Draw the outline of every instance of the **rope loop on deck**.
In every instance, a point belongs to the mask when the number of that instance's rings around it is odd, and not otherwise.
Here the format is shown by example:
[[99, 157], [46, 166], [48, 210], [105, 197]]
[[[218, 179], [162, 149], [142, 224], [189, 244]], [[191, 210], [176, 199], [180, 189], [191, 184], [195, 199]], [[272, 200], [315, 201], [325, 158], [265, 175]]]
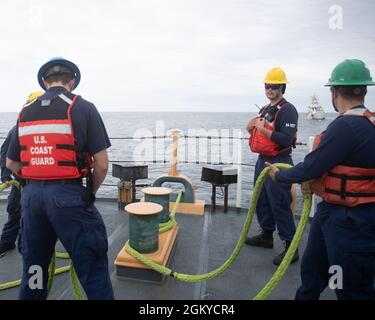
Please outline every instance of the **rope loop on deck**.
[[[269, 168], [265, 168], [259, 176], [254, 187], [252, 196], [250, 200], [246, 219], [238, 241], [233, 251], [227, 260], [222, 265], [210, 272], [198, 275], [178, 273], [164, 266], [158, 264], [132, 248], [127, 240], [124, 248], [126, 252], [150, 268], [166, 276], [172, 276], [179, 280], [187, 282], [192, 282], [207, 281], [219, 276], [231, 266], [238, 256], [242, 248], [245, 241], [253, 219], [256, 210], [256, 206], [262, 189], [262, 187], [269, 172]], [[276, 286], [286, 271], [297, 249], [309, 218], [312, 202], [312, 195], [304, 197], [302, 214], [296, 232], [289, 248], [282, 262], [279, 266], [275, 273], [264, 287], [254, 298], [254, 300], [263, 300], [267, 298]], [[280, 169], [287, 169], [293, 166], [282, 163], [276, 163], [275, 165]], [[308, 184], [305, 181], [303, 185]], [[174, 209], [177, 209], [176, 204]]]
[[[51, 289], [53, 284], [54, 276], [62, 273], [70, 271], [70, 277], [73, 290], [75, 296], [78, 301], [84, 299], [84, 295], [80, 287], [79, 281], [72, 262], [71, 261], [69, 265], [58, 268], [56, 268], [56, 258], [66, 259], [70, 259], [69, 254], [60, 252], [54, 252], [49, 265], [48, 270], [49, 275], [47, 285], [47, 292], [49, 293]], [[0, 184], [0, 193], [10, 186], [15, 186], [21, 193], [23, 189], [19, 181], [14, 179], [7, 182]], [[0, 283], [0, 291], [20, 286], [22, 280], [16, 280], [10, 282]]]
[[177, 198], [173, 208], [169, 216], [169, 220], [167, 222], [159, 224], [159, 233], [163, 233], [173, 228], [176, 223], [175, 217], [177, 209], [181, 199], [183, 192], [184, 191], [180, 191], [177, 196]]

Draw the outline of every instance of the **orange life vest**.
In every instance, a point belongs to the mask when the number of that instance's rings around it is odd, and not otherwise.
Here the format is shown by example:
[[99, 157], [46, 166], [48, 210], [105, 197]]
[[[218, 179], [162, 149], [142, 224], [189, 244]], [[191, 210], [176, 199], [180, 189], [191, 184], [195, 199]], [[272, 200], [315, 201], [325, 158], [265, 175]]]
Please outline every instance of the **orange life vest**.
[[[269, 138], [259, 132], [257, 128], [253, 128], [248, 142], [252, 152], [257, 153], [264, 156], [276, 156], [281, 153], [290, 149], [293, 147], [292, 145], [285, 148], [282, 148], [276, 143]], [[264, 127], [269, 130], [275, 131], [275, 123], [278, 115], [283, 105], [289, 102], [282, 98], [278, 105], [278, 109], [272, 122], [268, 122], [265, 118], [265, 121]]]
[[[315, 179], [310, 182], [310, 187], [313, 192], [325, 200], [326, 202], [336, 204], [352, 207], [360, 204], [371, 203], [375, 202], [375, 169], [352, 167], [342, 165], [338, 165], [329, 171], [325, 173], [319, 178]], [[341, 115], [346, 116], [351, 115], [367, 117], [371, 123], [375, 126], [375, 114], [364, 108], [358, 108], [354, 109], [350, 109]], [[323, 136], [324, 132], [314, 138], [313, 151], [317, 148]]]
[[91, 156], [87, 153], [78, 152], [78, 149], [74, 135], [72, 123], [70, 114], [78, 96], [70, 94], [61, 94], [56, 98], [49, 102], [49, 106], [43, 106], [40, 100], [36, 100], [30, 104], [25, 106], [19, 115], [18, 130], [20, 149], [20, 159], [22, 163], [22, 167], [20, 176], [24, 179], [41, 180], [49, 180], [72, 179], [84, 177], [88, 174], [93, 162]]

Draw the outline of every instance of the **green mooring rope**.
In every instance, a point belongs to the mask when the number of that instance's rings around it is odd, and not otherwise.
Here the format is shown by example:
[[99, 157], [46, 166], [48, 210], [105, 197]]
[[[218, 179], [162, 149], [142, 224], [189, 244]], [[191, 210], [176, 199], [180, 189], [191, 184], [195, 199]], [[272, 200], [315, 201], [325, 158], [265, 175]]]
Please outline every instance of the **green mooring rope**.
[[175, 217], [178, 205], [179, 205], [183, 193], [181, 190], [178, 194], [175, 204], [169, 216], [169, 220], [165, 223], [160, 223], [159, 226], [159, 233], [163, 233], [173, 228], [176, 223]]
[[[59, 268], [55, 268], [56, 262], [56, 258], [69, 259], [69, 255], [66, 253], [55, 252], [52, 257], [48, 270], [49, 270], [49, 274], [47, 286], [47, 292], [50, 292], [53, 284], [54, 276], [70, 271], [70, 277], [74, 294], [77, 300], [84, 300], [84, 295], [80, 287], [80, 284], [74, 268], [72, 262], [68, 265]], [[0, 284], [0, 291], [20, 286], [22, 280], [16, 280], [9, 282]]]
[[22, 191], [22, 187], [20, 183], [16, 180], [15, 181], [14, 179], [9, 181], [10, 185], [7, 185], [7, 183], [1, 183], [0, 186], [0, 193], [10, 186], [11, 185], [15, 186], [15, 187], [21, 191]]
[[[54, 274], [52, 273], [53, 267], [54, 269], [55, 263], [54, 258], [52, 258], [49, 267], [49, 275], [47, 287], [49, 292], [52, 287], [53, 279], [53, 275], [56, 275], [69, 271], [71, 269], [71, 265], [69, 265], [55, 269], [53, 270], [55, 270]], [[9, 282], [0, 284], [0, 291], [20, 286], [21, 282], [21, 280], [17, 280]], [[56, 255], [58, 254], [57, 252]]]
[[[227, 260], [219, 267], [212, 271], [204, 274], [196, 275], [178, 273], [168, 268], [158, 264], [148, 258], [142, 254], [131, 248], [127, 240], [125, 246], [125, 250], [139, 261], [154, 270], [166, 276], [171, 276], [179, 280], [187, 282], [193, 282], [206, 281], [214, 278], [222, 274], [227, 269], [230, 267], [237, 257], [245, 241], [251, 225], [263, 184], [269, 172], [269, 168], [265, 168], [259, 176], [253, 190], [253, 194], [249, 204], [246, 220], [237, 243], [234, 250]], [[254, 300], [261, 300], [266, 299], [278, 283], [286, 271], [298, 246], [308, 220], [312, 202], [312, 198], [310, 194], [304, 201], [302, 216], [291, 244], [282, 262], [273, 276], [261, 291], [255, 296]], [[291, 167], [289, 164], [277, 163], [276, 166], [280, 169], [287, 169]]]
[[[75, 270], [72, 262], [71, 261], [69, 265], [56, 269], [55, 266], [56, 262], [56, 258], [66, 259], [70, 259], [69, 254], [67, 253], [58, 252], [54, 252], [49, 267], [49, 275], [47, 287], [48, 287], [48, 293], [49, 293], [52, 287], [54, 276], [64, 272], [70, 271], [70, 277], [73, 290], [76, 300], [82, 300], [84, 299], [84, 295], [81, 289], [79, 281]], [[55, 270], [55, 272], [52, 271]]]
[[[73, 289], [74, 294], [77, 300], [81, 300], [84, 299], [84, 295], [80, 287], [79, 281], [76, 273], [72, 263], [66, 266], [62, 267], [56, 269], [56, 258], [66, 259], [70, 259], [68, 253], [54, 252], [50, 262], [48, 270], [49, 274], [47, 286], [47, 292], [49, 293], [51, 289], [53, 284], [54, 276], [65, 272], [70, 271], [70, 277]], [[5, 283], [0, 283], [0, 291], [20, 286], [22, 280], [17, 280]], [[17, 187], [22, 192], [22, 187], [20, 183], [15, 180], [10, 180], [10, 185]], [[3, 182], [0, 186], [0, 193], [10, 186]]]

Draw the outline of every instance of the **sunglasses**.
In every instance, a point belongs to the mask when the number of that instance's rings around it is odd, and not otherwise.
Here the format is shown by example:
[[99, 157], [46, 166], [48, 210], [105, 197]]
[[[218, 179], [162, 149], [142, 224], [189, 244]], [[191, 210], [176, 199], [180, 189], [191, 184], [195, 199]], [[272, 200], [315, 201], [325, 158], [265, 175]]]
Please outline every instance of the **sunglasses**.
[[270, 89], [273, 90], [277, 90], [281, 88], [281, 84], [265, 84], [265, 88], [266, 90]]

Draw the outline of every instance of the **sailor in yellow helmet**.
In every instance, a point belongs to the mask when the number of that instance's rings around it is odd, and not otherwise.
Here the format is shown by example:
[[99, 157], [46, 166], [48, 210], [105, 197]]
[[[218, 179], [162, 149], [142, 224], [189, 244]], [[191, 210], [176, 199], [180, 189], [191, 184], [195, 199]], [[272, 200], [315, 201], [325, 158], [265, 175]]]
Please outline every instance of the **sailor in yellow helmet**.
[[284, 84], [284, 85], [288, 83], [285, 72], [282, 68], [278, 67], [274, 67], [268, 71], [264, 79], [264, 83], [267, 84]]
[[[250, 120], [246, 127], [250, 135], [249, 144], [251, 151], [259, 154], [255, 169], [254, 183], [265, 166], [265, 162], [275, 163], [279, 162], [293, 164], [291, 153], [295, 143], [297, 130], [298, 114], [296, 108], [283, 97], [288, 81], [285, 73], [283, 69], [279, 67], [275, 67], [268, 71], [264, 79], [265, 94], [270, 102], [262, 108], [257, 116]], [[247, 239], [245, 243], [248, 245], [269, 248], [273, 248], [273, 233], [277, 227], [280, 238], [285, 242], [285, 250], [273, 259], [274, 265], [279, 265], [283, 259], [288, 248], [293, 238], [296, 229], [293, 216], [291, 209], [292, 198], [291, 191], [291, 184], [279, 185], [272, 183], [271, 179], [267, 178], [263, 186], [256, 210], [258, 221], [262, 230], [260, 234]], [[298, 251], [293, 258], [292, 262], [298, 261]]]
[[[8, 197], [8, 204], [7, 208], [8, 216], [8, 220], [4, 226], [2, 232], [0, 240], [0, 256], [6, 252], [15, 248], [15, 243], [18, 235], [20, 224], [20, 191], [13, 185], [11, 191]], [[15, 178], [10, 170], [6, 168], [6, 156], [9, 144], [12, 136], [16, 129], [15, 125], [9, 132], [6, 138], [1, 147], [1, 182], [6, 184], [10, 187], [10, 181]], [[26, 101], [26, 105], [32, 102], [44, 93], [40, 91], [34, 91], [27, 97]], [[20, 243], [18, 240], [18, 247]]]
[[43, 95], [43, 92], [41, 91], [35, 91], [33, 92], [27, 97], [26, 104], [28, 104], [32, 102], [39, 97]]

